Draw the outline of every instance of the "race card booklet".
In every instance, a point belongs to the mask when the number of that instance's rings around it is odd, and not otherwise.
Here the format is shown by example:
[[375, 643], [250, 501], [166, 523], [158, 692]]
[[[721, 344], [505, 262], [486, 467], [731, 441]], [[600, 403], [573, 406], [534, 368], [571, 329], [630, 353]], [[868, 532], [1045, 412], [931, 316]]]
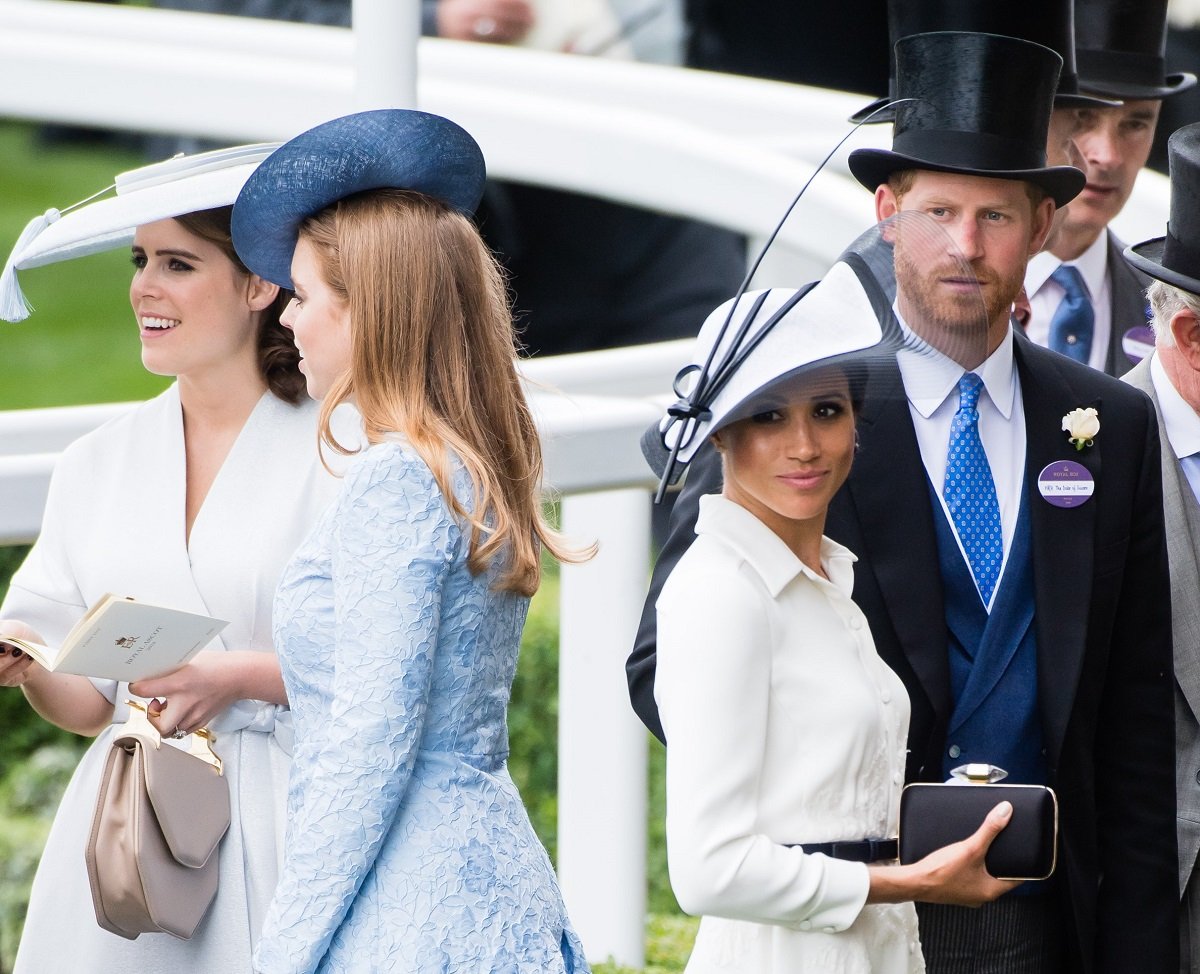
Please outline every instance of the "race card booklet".
[[226, 626], [227, 622], [200, 615], [107, 594], [94, 604], [68, 634], [57, 650], [19, 638], [4, 636], [0, 641], [25, 651], [49, 671], [129, 682], [165, 674], [183, 664], [208, 643]]

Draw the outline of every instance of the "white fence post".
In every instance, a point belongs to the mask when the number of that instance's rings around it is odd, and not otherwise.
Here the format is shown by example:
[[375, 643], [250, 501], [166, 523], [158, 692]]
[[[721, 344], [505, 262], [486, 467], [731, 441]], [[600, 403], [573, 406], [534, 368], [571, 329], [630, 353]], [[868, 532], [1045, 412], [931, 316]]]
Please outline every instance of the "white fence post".
[[602, 961], [611, 957], [621, 964], [639, 968], [644, 965], [646, 893], [647, 732], [630, 708], [623, 665], [637, 629], [648, 581], [650, 502], [644, 489], [623, 489], [566, 496], [562, 501], [562, 529], [572, 540], [600, 542], [598, 556], [583, 565], [563, 565], [561, 576], [558, 798], [558, 870], [566, 904], [591, 960]]
[[352, 0], [352, 24], [355, 46], [355, 101], [357, 110], [388, 108], [411, 108], [416, 106], [416, 54], [420, 31], [420, 0]]

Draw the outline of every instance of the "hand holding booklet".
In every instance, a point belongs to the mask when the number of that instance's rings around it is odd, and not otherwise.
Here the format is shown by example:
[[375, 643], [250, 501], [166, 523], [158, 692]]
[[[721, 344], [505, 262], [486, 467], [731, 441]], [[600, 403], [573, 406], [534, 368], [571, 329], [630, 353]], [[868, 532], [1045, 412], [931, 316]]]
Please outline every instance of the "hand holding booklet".
[[0, 638], [0, 642], [20, 648], [47, 670], [96, 678], [130, 682], [165, 674], [185, 663], [219, 633], [228, 623], [210, 617], [107, 594], [96, 602], [71, 630], [57, 650], [24, 639], [8, 636]]

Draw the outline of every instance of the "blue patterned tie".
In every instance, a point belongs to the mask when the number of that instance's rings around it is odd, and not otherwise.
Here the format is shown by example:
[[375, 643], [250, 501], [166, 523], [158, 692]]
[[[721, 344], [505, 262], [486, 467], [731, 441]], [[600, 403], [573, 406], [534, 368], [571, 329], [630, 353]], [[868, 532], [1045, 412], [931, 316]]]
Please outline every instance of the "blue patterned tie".
[[1065, 265], [1059, 266], [1051, 275], [1051, 279], [1064, 289], [1064, 296], [1052, 318], [1049, 333], [1049, 347], [1075, 360], [1086, 364], [1090, 356], [1094, 327], [1094, 311], [1081, 275], [1077, 267]]
[[943, 495], [985, 606], [989, 604], [999, 577], [1003, 551], [1000, 516], [994, 481], [978, 430], [979, 415], [977, 405], [983, 382], [975, 373], [967, 373], [959, 380], [959, 409], [952, 420]]

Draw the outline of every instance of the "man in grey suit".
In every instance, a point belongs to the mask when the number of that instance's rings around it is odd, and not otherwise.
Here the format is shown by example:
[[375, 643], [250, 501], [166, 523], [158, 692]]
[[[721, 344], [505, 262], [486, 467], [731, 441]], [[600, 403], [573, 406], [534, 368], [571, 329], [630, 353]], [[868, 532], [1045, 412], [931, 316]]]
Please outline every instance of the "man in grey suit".
[[1172, 186], [1171, 215], [1167, 236], [1132, 246], [1124, 254], [1134, 266], [1154, 279], [1149, 289], [1155, 345], [1154, 352], [1123, 377], [1125, 381], [1148, 394], [1154, 403], [1161, 437], [1164, 511], [1171, 579], [1173, 648], [1175, 680], [1177, 830], [1179, 862], [1181, 974], [1200, 974], [1200, 873], [1196, 870], [1200, 839], [1200, 501], [1200, 237], [1193, 222], [1200, 200], [1200, 123], [1174, 132], [1168, 144]]
[[1166, 74], [1164, 63], [1167, 0], [1075, 0], [1075, 51], [1081, 91], [1124, 101], [1120, 105], [1080, 108], [1075, 139], [1088, 180], [1083, 191], [1071, 204], [1049, 250], [1030, 260], [1024, 282], [1031, 310], [1025, 333], [1035, 342], [1114, 375], [1123, 375], [1148, 349], [1150, 341], [1144, 292], [1150, 280], [1120, 258], [1124, 247], [1107, 226], [1120, 213], [1149, 154], [1162, 101], [1195, 85], [1196, 76], [1185, 73]]

